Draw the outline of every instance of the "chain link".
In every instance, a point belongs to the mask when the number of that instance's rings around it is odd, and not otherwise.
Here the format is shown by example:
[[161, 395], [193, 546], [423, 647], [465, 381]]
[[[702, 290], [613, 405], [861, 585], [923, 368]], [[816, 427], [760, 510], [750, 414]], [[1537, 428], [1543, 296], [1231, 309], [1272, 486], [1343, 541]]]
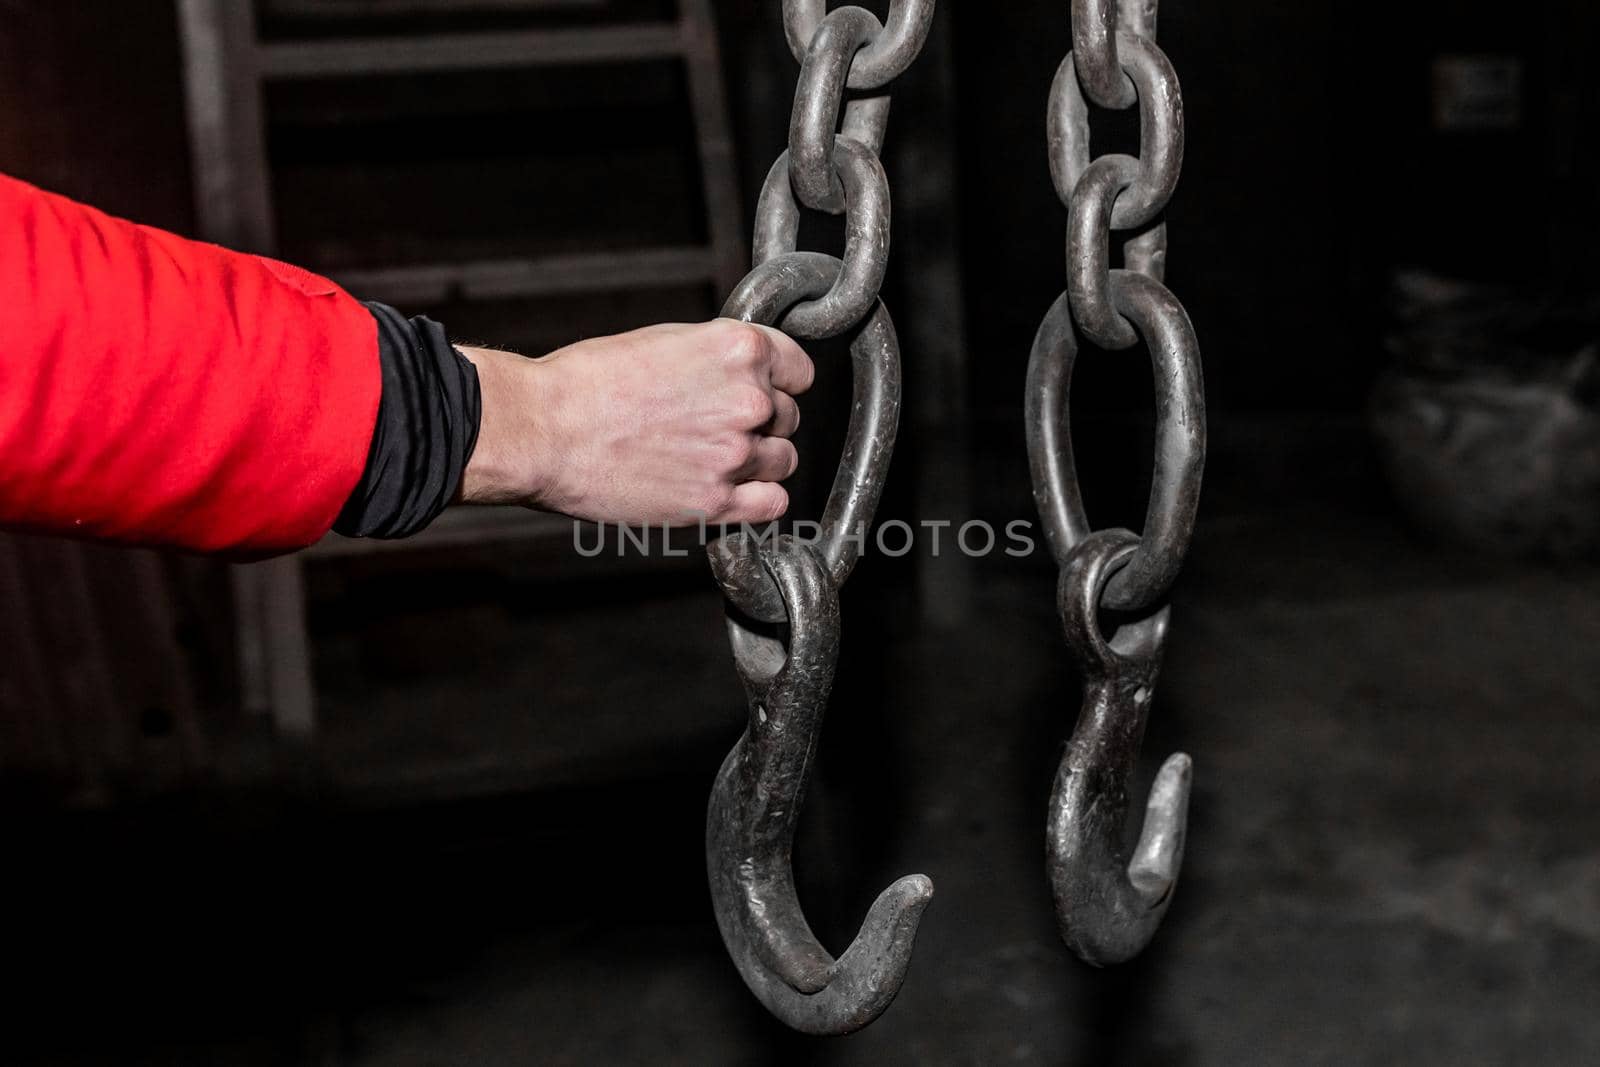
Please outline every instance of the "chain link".
[[[842, 185], [845, 208], [845, 242], [843, 266], [830, 289], [817, 298], [787, 309], [782, 328], [798, 338], [815, 339], [833, 336], [861, 321], [872, 310], [886, 272], [890, 233], [890, 198], [886, 175], [877, 157], [865, 146], [842, 134], [836, 139], [830, 172]], [[760, 267], [796, 249], [802, 210], [791, 181], [790, 152], [783, 153], [769, 172], [758, 201], [753, 247], [755, 261]]]
[[[862, 539], [857, 535], [869, 524], [879, 502], [898, 424], [901, 376], [898, 342], [886, 309], [875, 299], [871, 315], [852, 338], [853, 402], [840, 463], [822, 517], [816, 548], [836, 589], [842, 586], [859, 559]], [[845, 266], [838, 258], [818, 253], [791, 251], [762, 262], [737, 287], [724, 307], [725, 316], [768, 325], [781, 320], [785, 329], [794, 333], [784, 312], [797, 299], [831, 291]], [[758, 542], [736, 533], [710, 545], [711, 564], [724, 593], [741, 613], [757, 622], [780, 623], [790, 615], [760, 555]]]
[[[851, 90], [871, 90], [884, 87], [907, 69], [923, 47], [933, 19], [935, 0], [892, 0], [888, 16], [888, 26], [875, 35], [866, 49], [853, 61], [847, 83]], [[785, 31], [794, 58], [803, 60], [815, 42], [815, 35], [823, 22], [826, 0], [783, 0]]]
[[838, 8], [824, 19], [802, 61], [789, 127], [789, 176], [797, 198], [808, 208], [836, 214], [845, 209], [844, 193], [833, 167], [837, 128], [843, 108], [847, 76], [853, 57], [883, 30], [876, 17], [860, 7]]
[[[1123, 69], [1136, 85], [1141, 122], [1139, 172], [1125, 195], [1118, 198], [1111, 225], [1120, 231], [1144, 226], [1163, 210], [1177, 186], [1184, 150], [1184, 129], [1182, 100], [1176, 75], [1165, 55], [1153, 43], [1124, 33], [1120, 35]], [[1080, 179], [1090, 163], [1090, 127], [1088, 109], [1075, 57], [1070, 53], [1059, 69], [1052, 87], [1048, 120], [1051, 170], [1057, 193], [1064, 202], [1070, 202]]]

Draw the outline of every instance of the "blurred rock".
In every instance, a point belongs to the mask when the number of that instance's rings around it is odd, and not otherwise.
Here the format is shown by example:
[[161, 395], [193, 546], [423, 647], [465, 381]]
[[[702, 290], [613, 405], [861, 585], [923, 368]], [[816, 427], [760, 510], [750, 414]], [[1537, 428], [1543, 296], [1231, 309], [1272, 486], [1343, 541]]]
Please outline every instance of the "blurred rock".
[[1403, 510], [1419, 528], [1438, 539], [1500, 553], [1568, 558], [1600, 554], [1600, 375], [1597, 371], [1600, 299], [1567, 300], [1457, 282], [1418, 273], [1404, 273], [1397, 277], [1393, 310], [1397, 326], [1388, 343], [1396, 363], [1377, 382], [1369, 413], [1387, 476]]

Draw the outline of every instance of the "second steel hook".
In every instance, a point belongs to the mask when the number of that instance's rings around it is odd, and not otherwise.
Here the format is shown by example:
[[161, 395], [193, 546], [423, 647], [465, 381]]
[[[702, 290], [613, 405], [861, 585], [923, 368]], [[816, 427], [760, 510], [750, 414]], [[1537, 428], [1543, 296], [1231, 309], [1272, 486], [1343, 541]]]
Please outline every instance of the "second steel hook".
[[1168, 608], [1117, 629], [1109, 639], [1102, 631], [1099, 617], [1105, 584], [1132, 555], [1139, 538], [1124, 529], [1089, 534], [1072, 552], [1061, 572], [1057, 599], [1063, 627], [1083, 675], [1084, 693], [1077, 723], [1057, 773], [1051, 798], [1047, 844], [1048, 867], [1061, 935], [1080, 958], [1098, 967], [1123, 962], [1138, 954], [1152, 938], [1170, 903], [1183, 857], [1192, 766], [1189, 756], [1175, 753], [1163, 765], [1150, 792], [1142, 832], [1130, 860], [1122, 845], [1129, 804], [1128, 784], [1138, 756], [1163, 655], [1169, 614]]
[[786, 535], [754, 548], [743, 535], [734, 535], [725, 558], [753, 551], [778, 588], [791, 620], [787, 641], [764, 632], [757, 623], [730, 615], [729, 626], [738, 671], [747, 693], [749, 719], [744, 734], [724, 762], [711, 794], [706, 843], [708, 872], [716, 917], [726, 946], [745, 983], [772, 1014], [794, 1029], [816, 1035], [837, 1035], [859, 1030], [880, 1015], [895, 998], [907, 970], [921, 914], [932, 897], [932, 883], [923, 875], [903, 876], [877, 898], [855, 940], [837, 960], [821, 946], [804, 918], [790, 868], [794, 832], [834, 674], [840, 631], [838, 597], [825, 562], [805, 544]]

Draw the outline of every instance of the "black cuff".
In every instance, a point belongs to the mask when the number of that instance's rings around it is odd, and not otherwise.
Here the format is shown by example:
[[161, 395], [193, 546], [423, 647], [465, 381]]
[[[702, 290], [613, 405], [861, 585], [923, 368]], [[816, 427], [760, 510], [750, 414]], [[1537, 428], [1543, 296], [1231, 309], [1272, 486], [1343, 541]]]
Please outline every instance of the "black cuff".
[[332, 528], [341, 535], [398, 539], [419, 532], [454, 500], [478, 435], [481, 410], [480, 386], [474, 366], [450, 344], [441, 325], [422, 316], [408, 320], [386, 304], [365, 303], [377, 322], [382, 383], [380, 403], [365, 469]]

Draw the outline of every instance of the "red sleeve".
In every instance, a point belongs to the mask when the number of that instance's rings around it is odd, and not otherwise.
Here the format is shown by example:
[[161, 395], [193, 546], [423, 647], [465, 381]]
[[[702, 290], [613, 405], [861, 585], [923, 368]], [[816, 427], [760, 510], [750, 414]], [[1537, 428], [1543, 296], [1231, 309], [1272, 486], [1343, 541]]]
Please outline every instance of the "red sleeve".
[[368, 310], [332, 283], [286, 264], [229, 251], [126, 222], [0, 174], [0, 526], [195, 550], [262, 554], [304, 547], [327, 532], [363, 470], [381, 391], [376, 323]]

